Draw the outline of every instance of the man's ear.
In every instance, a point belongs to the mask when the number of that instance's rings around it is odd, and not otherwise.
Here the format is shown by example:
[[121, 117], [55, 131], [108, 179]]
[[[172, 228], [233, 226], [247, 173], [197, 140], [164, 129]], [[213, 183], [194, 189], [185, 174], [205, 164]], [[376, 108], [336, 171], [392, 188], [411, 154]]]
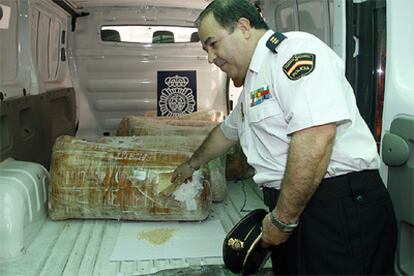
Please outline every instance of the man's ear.
[[250, 24], [250, 21], [246, 18], [242, 17], [238, 20], [237, 24], [237, 28], [239, 28], [242, 32], [245, 38], [251, 37], [250, 36], [250, 32], [252, 28]]

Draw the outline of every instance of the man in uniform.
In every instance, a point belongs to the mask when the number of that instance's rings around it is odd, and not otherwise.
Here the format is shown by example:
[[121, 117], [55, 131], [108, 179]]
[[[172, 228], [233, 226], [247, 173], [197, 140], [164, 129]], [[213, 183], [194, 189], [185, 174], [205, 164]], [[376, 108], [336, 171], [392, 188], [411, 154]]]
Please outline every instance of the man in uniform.
[[393, 208], [386, 189], [378, 174], [379, 160], [375, 141], [357, 108], [352, 88], [345, 78], [343, 61], [326, 45], [313, 35], [301, 32], [277, 33], [270, 30], [254, 6], [246, 0], [214, 0], [200, 15], [196, 22], [203, 48], [208, 54], [208, 61], [216, 65], [231, 78], [236, 86], [244, 86], [235, 108], [222, 124], [213, 130], [189, 161], [177, 167], [172, 177], [172, 182], [181, 183], [191, 176], [194, 170], [202, 164], [224, 153], [234, 144], [239, 141], [249, 163], [257, 171], [253, 179], [263, 190], [265, 203], [271, 211], [262, 222], [263, 244], [273, 246], [272, 261], [275, 272], [281, 274], [392, 274], [396, 240], [396, 224]]

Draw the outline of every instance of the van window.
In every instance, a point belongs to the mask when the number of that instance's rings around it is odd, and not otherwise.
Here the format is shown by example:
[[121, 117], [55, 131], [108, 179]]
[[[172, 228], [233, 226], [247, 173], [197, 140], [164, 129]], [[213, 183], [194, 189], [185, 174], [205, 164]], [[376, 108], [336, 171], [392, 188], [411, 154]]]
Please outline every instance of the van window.
[[120, 42], [121, 40], [119, 32], [117, 30], [109, 29], [103, 29], [105, 30], [101, 30], [101, 39], [104, 41]]
[[[313, 0], [315, 1], [310, 1], [298, 2], [299, 27], [300, 30], [305, 32], [312, 33], [322, 40], [326, 42], [329, 38], [325, 38], [324, 27], [324, 5], [323, 1], [317, 0]], [[329, 22], [325, 25], [329, 26]]]
[[330, 46], [332, 46], [333, 14], [332, 10], [333, 0], [279, 0], [275, 6], [274, 15], [276, 27], [275, 25], [276, 30], [283, 32], [294, 31], [304, 31], [313, 34]]
[[297, 28], [295, 21], [294, 12], [293, 8], [292, 1], [286, 1], [276, 7], [275, 13], [276, 25], [276, 29], [281, 32], [286, 32], [294, 30], [298, 29]]
[[103, 26], [101, 29], [101, 40], [104, 41], [121, 42], [144, 43], [160, 44], [161, 43], [182, 43], [197, 42], [199, 41], [196, 28], [192, 27], [161, 26], [121, 26]]

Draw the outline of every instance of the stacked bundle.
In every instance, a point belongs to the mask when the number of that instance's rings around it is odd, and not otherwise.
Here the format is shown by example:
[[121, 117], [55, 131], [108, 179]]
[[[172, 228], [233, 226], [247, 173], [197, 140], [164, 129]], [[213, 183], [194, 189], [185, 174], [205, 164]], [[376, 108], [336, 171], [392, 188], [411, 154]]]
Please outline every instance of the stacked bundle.
[[157, 113], [156, 111], [152, 111], [146, 112], [144, 116], [147, 117], [156, 118], [159, 120], [167, 120], [171, 119], [184, 120], [193, 120], [211, 122], [222, 122], [224, 118], [224, 113], [221, 111], [209, 110], [207, 111], [202, 111], [194, 112], [189, 114], [185, 114], [177, 116], [171, 117], [157, 117]]
[[189, 153], [146, 149], [127, 146], [134, 145], [133, 141], [125, 141], [125, 136], [122, 142], [116, 140], [108, 141], [101, 140], [90, 142], [67, 136], [62, 136], [57, 139], [53, 149], [49, 190], [49, 214], [52, 219], [83, 218], [106, 218], [140, 220], [181, 220], [185, 221], [194, 220], [202, 220], [207, 218], [211, 204], [211, 191], [207, 179], [209, 178], [207, 169], [203, 168], [193, 175], [192, 182], [174, 188], [170, 181], [171, 175], [176, 166], [184, 162], [190, 157]]
[[206, 136], [217, 124], [216, 122], [211, 122], [195, 120], [182, 120], [174, 118], [175, 119], [162, 119], [160, 120], [156, 118], [133, 116], [127, 116], [120, 121], [117, 132], [117, 136], [177, 136], [198, 135], [202, 135]]
[[[123, 118], [119, 125], [117, 132], [117, 136], [135, 136], [133, 143], [135, 148], [182, 152], [191, 155], [203, 141], [213, 128], [219, 124], [219, 121], [223, 119], [223, 113], [214, 111], [202, 111], [180, 116], [170, 117], [155, 117], [156, 112], [150, 112], [146, 113], [146, 117], [130, 116]], [[208, 167], [212, 192], [213, 201], [218, 202], [223, 200], [225, 196], [227, 187], [226, 182], [225, 155], [208, 162]]]

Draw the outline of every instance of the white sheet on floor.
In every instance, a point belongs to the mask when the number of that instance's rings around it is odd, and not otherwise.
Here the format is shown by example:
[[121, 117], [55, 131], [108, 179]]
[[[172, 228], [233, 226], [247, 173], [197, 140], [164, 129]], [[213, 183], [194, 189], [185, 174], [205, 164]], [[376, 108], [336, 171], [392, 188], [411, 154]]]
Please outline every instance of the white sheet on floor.
[[[186, 258], [213, 257], [222, 257], [222, 244], [226, 234], [219, 220], [207, 220], [202, 222], [128, 222], [122, 223], [120, 231], [115, 245], [110, 258], [111, 261], [117, 261], [159, 259]], [[141, 233], [148, 231], [161, 231], [166, 229], [173, 230], [173, 236], [162, 244], [152, 243], [144, 239], [139, 239]]]

